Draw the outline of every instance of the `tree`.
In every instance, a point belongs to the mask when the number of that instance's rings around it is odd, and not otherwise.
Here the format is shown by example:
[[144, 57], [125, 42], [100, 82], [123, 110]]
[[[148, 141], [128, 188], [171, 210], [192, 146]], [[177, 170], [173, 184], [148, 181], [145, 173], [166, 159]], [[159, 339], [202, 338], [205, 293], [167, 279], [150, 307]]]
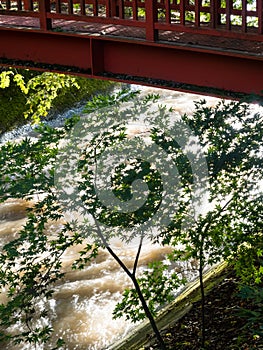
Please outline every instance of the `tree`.
[[[193, 131], [198, 135], [200, 143], [205, 150], [209, 174], [210, 191], [209, 208], [205, 214], [198, 217], [192, 227], [182, 237], [182, 232], [171, 229], [168, 239], [175, 244], [177, 240], [184, 243], [184, 252], [175, 251], [175, 258], [187, 252], [185, 258], [194, 257], [199, 260], [199, 271], [203, 308], [203, 329], [202, 346], [205, 345], [204, 295], [202, 275], [205, 264], [212, 264], [224, 259], [230, 261], [238, 260], [244, 245], [256, 246], [256, 242], [262, 239], [262, 189], [259, 184], [262, 179], [262, 143], [263, 129], [262, 116], [258, 113], [251, 114], [248, 105], [241, 102], [233, 102], [229, 103], [221, 102], [214, 108], [208, 108], [202, 100], [201, 103], [197, 103], [195, 113], [191, 116], [183, 116], [185, 120]], [[188, 202], [177, 215], [177, 220], [187, 220], [189, 208]]]
[[[40, 299], [46, 301], [52, 295], [54, 283], [63, 275], [61, 271], [61, 257], [67, 247], [86, 242], [86, 246], [72, 268], [81, 268], [98, 253], [98, 247], [106, 248], [132, 280], [134, 287], [124, 292], [124, 300], [117, 305], [114, 314], [115, 318], [124, 313], [133, 321], [148, 317], [162, 349], [166, 347], [154, 320], [159, 307], [173, 298], [173, 291], [183, 282], [173, 270], [173, 262], [182, 259], [188, 260], [194, 258], [198, 260], [201, 289], [203, 294], [202, 278], [204, 267], [223, 259], [235, 260], [242, 246], [260, 241], [262, 236], [262, 221], [258, 220], [258, 213], [262, 213], [262, 198], [260, 194], [259, 181], [262, 177], [262, 143], [263, 126], [260, 114], [249, 115], [247, 104], [240, 102], [220, 103], [214, 108], [208, 107], [204, 101], [197, 103], [194, 114], [175, 118], [172, 110], [158, 104], [158, 96], [150, 95], [142, 98], [136, 92], [122, 91], [114, 95], [97, 97], [87, 104], [85, 119], [74, 118], [67, 121], [64, 128], [56, 130], [44, 125], [38, 127], [40, 138], [36, 141], [26, 139], [17, 144], [7, 143], [1, 147], [0, 156], [2, 167], [0, 186], [0, 197], [2, 202], [10, 198], [21, 198], [32, 200], [36, 194], [41, 196], [28, 211], [28, 219], [17, 239], [3, 246], [0, 258], [0, 282], [8, 291], [8, 302], [0, 306], [1, 340], [25, 341], [35, 345], [48, 342], [52, 329], [39, 323], [48, 316], [48, 310], [38, 310], [37, 303]], [[153, 262], [141, 277], [136, 274], [142, 244], [146, 240], [174, 247], [173, 253], [168, 256], [166, 262]], [[132, 270], [127, 269], [111, 247], [111, 237], [118, 237], [126, 242], [137, 239], [138, 249]], [[78, 211], [83, 219], [79, 222], [74, 221], [66, 222], [55, 237], [49, 238], [45, 232], [46, 222], [59, 220], [65, 211]], [[124, 121], [134, 122], [139, 116], [147, 142], [138, 137], [132, 138], [127, 133]], [[22, 320], [23, 330], [14, 334], [8, 333], [6, 328]], [[59, 338], [54, 346], [58, 348], [63, 342]], [[204, 321], [202, 345], [205, 345]], [[110, 172], [111, 165], [115, 170]]]
[[[48, 299], [53, 293], [52, 287], [57, 280], [63, 276], [61, 269], [61, 257], [67, 248], [83, 242], [86, 236], [93, 234], [93, 230], [85, 223], [85, 234], [77, 232], [75, 223], [66, 222], [60, 232], [50, 239], [45, 232], [45, 228], [48, 221], [58, 221], [62, 216], [62, 208], [60, 203], [64, 204], [57, 192], [54, 182], [55, 165], [57, 164], [58, 144], [64, 138], [79, 118], [75, 118], [66, 123], [64, 129], [55, 130], [45, 125], [39, 126], [38, 131], [42, 135], [36, 143], [28, 138], [17, 144], [8, 143], [2, 146], [1, 151], [2, 176], [0, 184], [0, 196], [2, 202], [11, 198], [23, 198], [31, 201], [35, 195], [44, 196], [29, 209], [27, 223], [20, 232], [18, 238], [3, 246], [0, 259], [1, 269], [1, 285], [8, 290], [8, 302], [0, 306], [2, 332], [1, 337], [2, 342], [10, 340], [15, 343], [26, 342], [36, 346], [41, 343], [45, 343], [49, 341], [52, 330], [47, 326], [41, 326], [48, 314], [46, 309], [42, 310], [38, 308], [38, 301], [43, 300], [46, 304]], [[86, 248], [80, 252], [80, 258], [73, 264], [73, 268], [82, 268], [87, 261], [96, 256], [98, 249], [98, 243], [101, 247], [106, 245], [105, 238], [98, 227], [97, 232], [97, 238], [93, 244], [86, 244]], [[88, 104], [89, 108], [96, 109], [98, 104], [117, 105], [131, 98], [135, 93], [128, 94], [125, 90], [115, 97], [105, 98], [101, 96]], [[21, 332], [8, 333], [5, 329], [22, 321], [23, 328]], [[135, 274], [140, 248], [134, 266], [134, 270], [131, 276], [136, 285]], [[62, 340], [58, 338], [55, 348], [61, 346]], [[147, 306], [145, 302], [145, 309], [147, 313]], [[152, 317], [149, 311], [148, 316]], [[73, 207], [77, 206], [73, 202]], [[154, 328], [155, 323], [152, 318]], [[154, 330], [158, 333], [158, 328]]]
[[[197, 206], [206, 206], [203, 211], [193, 211], [193, 178], [199, 170], [191, 168], [173, 135], [166, 135], [155, 130], [152, 135], [156, 143], [165, 149], [166, 153], [173, 156], [178, 168], [182, 181], [180, 196], [178, 200], [178, 208], [170, 224], [160, 234], [159, 243], [176, 246], [170, 257], [171, 261], [195, 259], [199, 262], [199, 275], [202, 299], [202, 333], [201, 346], [205, 348], [205, 300], [203, 280], [204, 267], [218, 262], [224, 259], [235, 263], [244, 279], [247, 269], [255, 269], [253, 260], [245, 259], [249, 267], [241, 269], [240, 262], [243, 255], [244, 246], [254, 250], [262, 240], [262, 189], [259, 184], [262, 179], [262, 155], [263, 127], [262, 116], [258, 113], [250, 114], [249, 105], [241, 102], [227, 102], [222, 101], [213, 108], [207, 106], [205, 101], [196, 102], [196, 108], [193, 115], [183, 115], [182, 119], [198, 137], [198, 142], [205, 154], [207, 169], [208, 189], [206, 182], [200, 183], [200, 191], [207, 191], [208, 198], [206, 203], [196, 203]], [[120, 315], [122, 311], [128, 312], [136, 302], [135, 290], [125, 291], [123, 302], [117, 306], [116, 315]], [[257, 269], [257, 275], [261, 282], [262, 271], [262, 264]], [[200, 156], [200, 152], [193, 149], [193, 157]], [[262, 258], [262, 250], [257, 247], [257, 253]], [[140, 314], [139, 306], [136, 311]], [[191, 155], [187, 154], [190, 160]]]

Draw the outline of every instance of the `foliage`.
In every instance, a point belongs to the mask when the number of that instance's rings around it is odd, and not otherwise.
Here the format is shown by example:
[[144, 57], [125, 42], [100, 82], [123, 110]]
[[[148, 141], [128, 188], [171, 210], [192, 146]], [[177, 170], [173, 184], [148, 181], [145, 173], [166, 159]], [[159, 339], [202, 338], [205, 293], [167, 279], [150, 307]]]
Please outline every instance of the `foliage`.
[[73, 86], [79, 88], [74, 77], [67, 75], [44, 72], [44, 73], [31, 79], [28, 83], [24, 90], [26, 94], [31, 93], [27, 100], [28, 110], [24, 114], [25, 118], [31, 117], [34, 123], [39, 123], [41, 117], [45, 117], [50, 109], [53, 101], [58, 95], [58, 91], [61, 89], [67, 89]]
[[[78, 117], [67, 121], [63, 129], [56, 130], [41, 124], [38, 129], [40, 136], [36, 142], [27, 138], [17, 143], [8, 142], [1, 147], [0, 156], [2, 168], [0, 183], [0, 194], [1, 202], [15, 198], [23, 198], [32, 204], [28, 210], [27, 221], [19, 233], [17, 238], [3, 246], [0, 258], [0, 285], [7, 290], [7, 301], [1, 304], [0, 310], [1, 320], [1, 341], [11, 341], [15, 343], [26, 342], [38, 347], [42, 344], [49, 341], [52, 331], [51, 327], [46, 325], [49, 314], [48, 299], [52, 296], [56, 282], [64, 276], [61, 270], [61, 258], [68, 247], [85, 242], [85, 236], [76, 231], [74, 223], [65, 222], [57, 232], [53, 232], [52, 237], [46, 234], [47, 226], [62, 219], [63, 215], [54, 184], [54, 169], [57, 161], [58, 147], [60, 140], [66, 137], [69, 130], [79, 121]], [[80, 256], [73, 265], [74, 269], [83, 267], [89, 260], [97, 255], [98, 250], [96, 244], [86, 244], [85, 248], [80, 251]], [[103, 103], [111, 104], [116, 100], [116, 105], [129, 100], [135, 93], [129, 95], [126, 91], [119, 94], [115, 99], [100, 97], [95, 98], [93, 109], [97, 109], [99, 99]], [[92, 111], [92, 101], [86, 106]], [[40, 299], [44, 304], [44, 308], [39, 306]], [[8, 331], [10, 326], [16, 326], [14, 330]], [[133, 273], [135, 275], [137, 262], [136, 260]], [[58, 339], [56, 347], [63, 342]], [[115, 141], [113, 137], [108, 134], [111, 140]], [[147, 99], [149, 104], [151, 99]], [[86, 231], [90, 227], [86, 226]]]
[[[251, 244], [241, 245], [238, 258], [235, 262], [234, 267], [235, 265], [236, 274], [240, 277], [241, 281], [239, 286], [240, 290], [239, 294], [241, 298], [251, 300], [253, 304], [253, 309], [248, 309], [242, 308], [237, 311], [238, 315], [245, 318], [247, 322], [244, 328], [249, 330], [253, 334], [257, 336], [263, 337], [263, 283], [262, 279], [263, 271], [263, 253], [262, 246], [263, 248], [262, 232], [254, 235], [255, 241]], [[261, 208], [261, 212], [258, 213], [258, 220], [260, 220], [260, 215], [263, 212]]]
[[10, 83], [10, 75], [11, 75], [14, 73], [10, 71], [9, 72], [5, 71], [4, 70], [1, 74], [0, 79], [1, 77], [0, 88], [2, 88], [3, 89], [9, 87]]
[[[189, 185], [185, 187], [185, 192], [181, 196], [180, 210], [176, 213], [173, 224], [163, 234], [163, 242], [174, 245], [183, 244], [183, 248], [175, 249], [172, 255], [175, 260], [179, 258], [187, 259], [194, 258], [199, 261], [199, 273], [202, 297], [204, 299], [202, 274], [205, 265], [217, 263], [223, 259], [234, 261], [242, 249], [241, 246], [250, 245], [254, 246], [260, 239], [256, 233], [262, 230], [262, 197], [260, 193], [259, 183], [262, 178], [262, 155], [260, 151], [262, 147], [263, 126], [262, 117], [259, 113], [249, 114], [248, 105], [241, 102], [220, 102], [213, 108], [207, 107], [205, 101], [201, 101], [196, 104], [196, 109], [192, 116], [184, 115], [183, 119], [195, 133], [198, 137], [203, 150], [205, 150], [208, 169], [209, 187], [209, 202], [206, 211], [194, 218], [191, 214], [191, 202], [189, 198]], [[192, 225], [183, 232], [181, 223], [191, 219]], [[205, 344], [205, 329], [204, 300], [203, 301], [203, 344]], [[251, 265], [246, 269], [253, 269]]]
[[[238, 253], [238, 257], [236, 260], [234, 265], [236, 273], [241, 279], [242, 284], [250, 285], [254, 285], [254, 284], [258, 285], [263, 283], [262, 279], [263, 273], [263, 244], [262, 233], [257, 233], [255, 232], [253, 236], [253, 242], [247, 242], [239, 246]], [[260, 221], [261, 219], [262, 207], [261, 212], [256, 213], [257, 217], [255, 218]]]
[[[259, 113], [249, 114], [249, 106], [241, 102], [220, 102], [213, 108], [207, 106], [205, 101], [196, 102], [196, 108], [193, 116], [185, 115], [181, 118], [197, 135], [206, 159], [208, 175], [208, 183], [201, 183], [200, 191], [208, 192], [208, 201], [206, 209], [197, 215], [192, 209], [193, 180], [196, 175], [182, 149], [175, 140], [173, 135], [168, 135], [154, 126], [149, 133], [149, 137], [163, 150], [177, 166], [180, 176], [181, 190], [178, 199], [178, 209], [171, 222], [165, 229], [152, 239], [163, 244], [173, 245], [175, 249], [169, 258], [173, 261], [195, 259], [199, 262], [199, 274], [203, 300], [203, 270], [207, 264], [213, 264], [225, 259], [233, 261], [240, 252], [240, 246], [248, 244], [254, 244], [258, 238], [254, 233], [259, 231], [261, 226], [262, 198], [259, 194], [260, 189], [258, 185], [262, 177], [262, 157], [259, 152], [262, 146], [262, 138], [263, 134], [262, 119]], [[144, 218], [149, 218], [158, 208], [158, 197], [162, 192], [162, 188], [159, 184], [160, 178], [156, 172], [147, 173], [149, 164], [136, 161], [127, 165], [120, 168], [121, 177], [112, 177], [111, 190], [123, 201], [131, 198], [131, 184], [139, 177], [147, 183], [148, 189], [152, 188], [157, 197], [148, 196], [146, 200], [152, 200], [152, 206], [141, 206], [141, 210], [128, 214], [115, 211], [111, 212], [97, 200], [96, 193], [94, 186], [96, 175], [86, 177], [79, 189], [82, 193], [87, 192], [82, 197], [82, 201], [88, 203], [88, 209], [96, 218], [100, 222], [116, 225], [122, 228], [142, 224]], [[81, 171], [90, 162], [94, 164], [106, 148], [123, 141], [125, 137], [124, 130], [111, 125], [107, 131], [94, 141], [89, 152], [85, 154]], [[123, 301], [117, 305], [114, 313], [116, 318], [125, 312], [127, 317], [135, 321], [143, 318], [144, 313], [136, 301], [139, 296], [138, 291], [136, 287], [125, 291]], [[152, 295], [150, 286], [154, 281], [146, 276], [137, 279], [142, 294], [147, 301], [149, 310], [153, 316], [157, 310], [155, 302], [159, 299]], [[163, 124], [169, 117], [169, 111], [160, 107]], [[103, 231], [105, 247], [112, 232], [111, 227], [109, 236]], [[205, 317], [203, 313], [203, 343], [205, 344]], [[170, 280], [170, 284], [165, 294], [169, 297], [173, 287]], [[164, 288], [166, 281], [162, 273], [162, 283], [158, 280], [158, 284]], [[154, 291], [161, 295], [159, 288], [155, 285]], [[198, 156], [194, 148], [191, 156]], [[93, 188], [92, 193], [87, 194], [89, 188]], [[127, 114], [132, 115], [132, 109], [128, 110]], [[136, 221], [142, 213], [142, 220]], [[99, 117], [104, 121], [102, 113]], [[136, 113], [140, 115], [140, 108]], [[183, 224], [190, 221], [190, 225]], [[150, 113], [149, 119], [154, 116]], [[117, 136], [113, 131], [117, 130]], [[199, 206], [206, 204], [201, 202]]]
[[246, 319], [246, 324], [244, 328], [249, 330], [254, 335], [258, 336], [263, 337], [263, 289], [262, 285], [260, 286], [253, 286], [243, 285], [240, 291], [240, 297], [243, 299], [247, 299], [252, 300], [254, 306], [253, 309], [248, 309], [242, 308], [238, 310], [238, 315]]
[[[139, 284], [141, 288], [144, 297], [148, 302], [149, 309], [153, 316], [156, 318], [160, 305], [170, 302], [174, 299], [174, 291], [186, 281], [181, 279], [180, 279], [177, 273], [168, 273], [170, 265], [165, 264], [160, 261], [155, 261], [149, 264], [148, 268], [144, 271], [142, 276], [137, 278]], [[128, 318], [134, 322], [139, 321], [145, 318], [145, 313], [142, 309], [140, 304], [138, 304], [138, 294], [135, 288], [124, 290], [122, 302], [118, 303], [113, 313], [114, 319], [125, 315], [127, 320]]]
[[45, 72], [32, 78], [26, 83], [23, 76], [10, 70], [11, 71], [3, 71], [0, 76], [1, 81], [0, 86], [2, 88], [8, 88], [10, 85], [10, 78], [12, 75], [13, 80], [25, 95], [28, 95], [26, 104], [28, 105], [28, 109], [24, 113], [24, 117], [27, 118], [30, 116], [35, 123], [39, 123], [41, 117], [45, 117], [50, 109], [53, 101], [58, 95], [58, 91], [62, 89], [66, 89], [74, 86], [79, 88], [75, 78], [69, 75], [49, 73], [50, 72]]
[[[88, 79], [66, 75], [46, 72], [42, 73], [26, 70], [9, 69], [0, 71], [0, 88], [2, 89], [0, 99], [0, 121], [1, 133], [15, 126], [25, 123], [25, 117], [34, 122], [38, 122], [43, 117], [48, 115], [46, 114], [54, 115], [54, 111], [60, 112], [83, 100], [90, 98], [90, 96], [99, 92], [109, 89], [112, 83], [104, 81]], [[51, 108], [53, 111], [51, 114]]]
[[[25, 110], [26, 100], [26, 96], [17, 85], [17, 84], [13, 79], [15, 72], [14, 70], [11, 75], [11, 70], [6, 71], [0, 69], [1, 92], [0, 97], [0, 133], [9, 130], [12, 126], [16, 126], [21, 124], [25, 119], [23, 113]], [[18, 73], [23, 75], [25, 82], [26, 82], [36, 74], [32, 71], [17, 71]], [[3, 76], [7, 75], [8, 73], [9, 79], [3, 79]]]
[[[241, 102], [227, 102], [222, 101], [213, 108], [207, 106], [205, 101], [196, 102], [196, 108], [193, 115], [185, 115], [181, 118], [197, 135], [202, 148], [205, 152], [208, 173], [209, 191], [209, 200], [206, 205], [206, 209], [197, 215], [192, 209], [193, 183], [193, 170], [175, 140], [169, 135], [153, 130], [152, 136], [155, 142], [165, 150], [167, 154], [172, 156], [181, 176], [182, 191], [180, 193], [178, 209], [168, 227], [161, 232], [157, 241], [176, 247], [169, 258], [173, 261], [195, 259], [199, 262], [199, 273], [203, 303], [203, 344], [205, 344], [205, 320], [203, 278], [203, 271], [205, 266], [216, 263], [224, 259], [231, 261], [236, 261], [236, 257], [240, 255], [246, 245], [254, 247], [256, 243], [261, 242], [261, 233], [257, 235], [256, 232], [262, 231], [262, 197], [260, 193], [259, 183], [262, 178], [262, 142], [263, 130], [262, 117], [259, 113], [249, 114], [249, 106]], [[125, 292], [123, 302], [116, 307], [115, 314], [120, 316], [120, 310], [125, 310], [129, 317], [136, 319], [134, 306], [135, 302], [135, 293], [133, 289]], [[240, 270], [245, 277], [249, 269], [255, 273], [254, 262], [247, 257], [245, 268], [240, 259]], [[141, 312], [138, 307], [137, 312], [138, 319], [142, 317]], [[257, 271], [258, 277], [262, 272], [262, 266]], [[203, 183], [203, 190], [206, 191], [206, 183]], [[260, 247], [258, 253], [263, 253]], [[192, 224], [185, 225], [188, 221]], [[200, 207], [205, 203], [199, 203]]]
[[[59, 176], [62, 180], [61, 187], [63, 192], [63, 183], [71, 183], [74, 188], [75, 175], [68, 170], [71, 160], [64, 156], [72, 153], [72, 145], [80, 145], [93, 127], [98, 130], [86, 144], [85, 151], [80, 153], [80, 160], [78, 164], [79, 179], [75, 191], [66, 197], [62, 195], [61, 199], [64, 207], [74, 210], [75, 203], [82, 203], [79, 208], [85, 219], [84, 225], [79, 225], [79, 229], [93, 239], [96, 243], [105, 247], [131, 280], [134, 285], [133, 297], [128, 299], [133, 302], [133, 306], [140, 301], [139, 306], [132, 311], [132, 320], [136, 321], [136, 313], [141, 307], [143, 311], [139, 318], [148, 318], [157, 337], [161, 348], [166, 348], [161, 337], [154, 320], [156, 308], [171, 299], [171, 290], [180, 283], [179, 278], [175, 279], [166, 277], [163, 272], [167, 266], [155, 263], [151, 272], [145, 272], [144, 278], [137, 278], [136, 273], [142, 245], [147, 233], [139, 227], [152, 216], [154, 211], [158, 209], [161, 200], [160, 195], [160, 177], [147, 161], [139, 158], [131, 159], [116, 167], [111, 179], [111, 191], [121, 203], [129, 201], [134, 195], [132, 186], [135, 181], [142, 180], [147, 184], [150, 193], [145, 203], [137, 211], [121, 211], [114, 207], [111, 201], [108, 206], [104, 204], [109, 194], [104, 197], [104, 203], [98, 195], [97, 184], [100, 169], [105, 172], [104, 167], [99, 169], [98, 161], [108, 149], [122, 150], [123, 142], [127, 137], [125, 128], [119, 123], [128, 115], [131, 119], [149, 110], [152, 104], [157, 98], [153, 95], [137, 100], [136, 97], [139, 92], [130, 92], [125, 90], [110, 97], [98, 97], [88, 103], [85, 111], [90, 113], [75, 131], [74, 137], [64, 149], [62, 160], [57, 169]], [[111, 248], [109, 240], [113, 237], [118, 237], [126, 242], [140, 236], [140, 241], [132, 269], [128, 269], [120, 258]], [[156, 280], [156, 285], [147, 289], [147, 283], [151, 283]], [[116, 316], [122, 314], [121, 306]], [[95, 227], [91, 225], [90, 221], [95, 221]], [[127, 148], [132, 152], [133, 145]], [[165, 291], [160, 293], [165, 284]], [[87, 223], [90, 227], [87, 233]], [[157, 289], [157, 285], [162, 286]]]
[[13, 76], [13, 80], [25, 95], [28, 95], [27, 102], [28, 110], [24, 112], [25, 118], [31, 117], [34, 122], [37, 123], [39, 122], [41, 116], [46, 116], [51, 107], [52, 102], [58, 95], [58, 91], [61, 89], [69, 88], [72, 86], [78, 87], [75, 78], [67, 75], [45, 72], [32, 78], [26, 83], [22, 75], [18, 73], [14, 73], [11, 69], [10, 71], [3, 71], [0, 76], [1, 82], [0, 87], [5, 88], [10, 87], [10, 76]]
[[[53, 175], [58, 143], [61, 138], [65, 136], [74, 123], [68, 121], [63, 129], [57, 131], [46, 126], [40, 126], [39, 131], [42, 136], [38, 141], [34, 142], [27, 138], [19, 143], [8, 143], [2, 146], [0, 154], [2, 173], [0, 184], [0, 198], [2, 202], [12, 198], [22, 198], [26, 200], [35, 200], [28, 210], [26, 223], [19, 233], [18, 238], [4, 245], [0, 258], [0, 285], [7, 290], [7, 302], [2, 304], [0, 308], [1, 319], [0, 324], [1, 328], [0, 341], [11, 341], [17, 344], [23, 342], [30, 343], [38, 349], [40, 344], [48, 342], [52, 331], [51, 327], [46, 325], [46, 321], [49, 314], [49, 305], [48, 301], [54, 292], [54, 285], [58, 279], [62, 278], [64, 274], [61, 270], [61, 258], [66, 249], [71, 246], [83, 242], [83, 238], [75, 231], [70, 223], [61, 224], [60, 229], [51, 236], [46, 233], [48, 223], [58, 222], [62, 217], [55, 193], [53, 193]], [[87, 246], [85, 261], [97, 254], [96, 246]], [[54, 349], [63, 345], [62, 339], [57, 339]], [[12, 332], [8, 331], [11, 325], [18, 326]], [[36, 195], [43, 198], [36, 201]], [[43, 302], [44, 308], [39, 302]]]
[[[111, 96], [98, 96], [87, 104], [85, 120], [76, 118], [67, 122], [64, 128], [56, 130], [44, 125], [39, 127], [40, 138], [36, 141], [26, 139], [16, 144], [8, 143], [1, 147], [0, 156], [2, 167], [0, 182], [0, 197], [2, 202], [12, 198], [22, 198], [35, 201], [28, 211], [28, 219], [18, 238], [4, 246], [0, 258], [0, 284], [8, 290], [8, 301], [0, 306], [1, 327], [5, 328], [1, 339], [19, 342], [23, 340], [33, 344], [47, 343], [52, 329], [39, 324], [48, 316], [48, 298], [52, 295], [56, 281], [62, 277], [61, 258], [66, 249], [70, 246], [92, 240], [80, 253], [79, 257], [73, 265], [74, 269], [81, 268], [98, 253], [98, 245], [107, 249], [132, 281], [134, 287], [124, 292], [123, 300], [115, 307], [114, 316], [118, 317], [124, 313], [134, 322], [147, 316], [160, 343], [160, 348], [166, 349], [156, 325], [154, 318], [160, 306], [172, 299], [174, 291], [182, 281], [173, 270], [173, 261], [194, 259], [198, 262], [201, 287], [203, 282], [203, 272], [206, 265], [215, 263], [223, 259], [235, 262], [237, 256], [244, 252], [243, 257], [250, 264], [250, 252], [246, 247], [257, 247], [257, 256], [261, 260], [262, 250], [262, 199], [259, 182], [262, 178], [262, 156], [263, 130], [262, 117], [259, 113], [249, 114], [249, 106], [241, 102], [220, 102], [214, 107], [208, 107], [205, 101], [196, 102], [194, 115], [183, 115], [182, 120], [198, 138], [198, 145], [190, 138], [184, 148], [173, 134], [168, 134], [166, 126], [172, 118], [173, 111], [158, 104], [158, 96], [153, 95], [141, 97], [135, 92], [125, 90]], [[147, 134], [150, 143], [158, 146], [158, 151], [164, 152], [159, 159], [155, 148], [150, 148], [156, 161], [154, 166], [133, 152], [135, 143], [124, 145], [128, 137], [124, 124], [126, 119], [135, 120], [138, 115], [143, 115], [148, 126]], [[105, 172], [105, 167], [101, 167], [100, 159], [108, 149], [113, 149], [116, 153], [125, 151], [130, 157], [122, 164], [115, 167], [115, 173], [111, 174], [110, 189], [117, 200], [115, 204], [107, 207], [108, 193], [101, 199], [98, 195], [98, 175]], [[178, 186], [175, 190], [176, 205], [177, 211], [173, 211], [173, 200], [167, 202], [166, 212], [172, 213], [170, 223], [160, 229], [157, 213], [165, 202], [163, 195], [165, 173], [161, 175], [158, 166], [163, 163], [161, 158], [167, 158], [169, 166], [178, 168]], [[155, 243], [173, 246], [173, 251], [169, 257], [169, 263], [153, 262], [141, 276], [137, 276], [139, 259], [145, 238]], [[110, 246], [111, 238], [116, 236], [126, 242], [136, 238], [140, 240], [132, 269], [128, 268]], [[84, 218], [83, 222], [67, 222], [50, 238], [46, 232], [47, 223], [62, 219], [64, 208], [75, 210], [78, 205]], [[148, 190], [145, 203], [137, 210], [118, 210], [127, 202], [132, 201], [139, 188], [139, 201], [145, 198], [145, 189], [140, 182], [146, 183]], [[22, 320], [23, 330], [14, 334], [8, 333], [7, 327], [16, 324]], [[208, 173], [198, 178], [199, 202], [193, 203], [197, 173]], [[71, 173], [69, 165], [76, 150], [77, 156], [77, 167]], [[251, 264], [246, 268], [254, 275], [261, 278], [262, 268], [255, 270]], [[148, 220], [157, 228], [155, 233], [146, 234]], [[37, 302], [40, 298], [46, 302], [45, 310], [38, 310]], [[91, 137], [85, 140], [83, 149], [80, 142], [91, 130], [95, 130]], [[197, 161], [197, 157], [204, 157], [207, 169], [202, 168], [203, 164]], [[68, 183], [75, 189], [69, 193], [64, 189]], [[203, 343], [205, 344], [205, 325], [203, 321]], [[152, 122], [157, 113], [158, 126]], [[68, 141], [61, 149], [60, 140]], [[41, 81], [35, 79], [37, 89]]]

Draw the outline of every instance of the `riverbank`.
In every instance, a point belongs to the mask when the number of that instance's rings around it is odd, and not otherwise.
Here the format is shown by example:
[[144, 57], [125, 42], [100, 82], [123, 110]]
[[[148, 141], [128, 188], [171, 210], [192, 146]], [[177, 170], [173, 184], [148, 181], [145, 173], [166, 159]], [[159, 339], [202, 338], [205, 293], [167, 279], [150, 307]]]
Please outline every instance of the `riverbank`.
[[[156, 320], [159, 328], [168, 350], [242, 350], [263, 349], [263, 337], [253, 335], [250, 327], [246, 327], [248, 319], [241, 317], [238, 312], [243, 308], [253, 311], [257, 310], [255, 304], [248, 299], [241, 298], [239, 288], [240, 284], [240, 280], [236, 275], [233, 267], [228, 266], [225, 262], [211, 268], [204, 274], [205, 296], [205, 320], [206, 324], [205, 343], [205, 347], [202, 347], [201, 340], [201, 321], [202, 317], [201, 312], [201, 295], [198, 277], [195, 281], [189, 283], [173, 302], [162, 310]], [[108, 350], [159, 350], [160, 347], [152, 333], [151, 327], [148, 321], [134, 328], [132, 332], [123, 339], [111, 346]]]
[[[68, 88], [59, 90], [58, 95], [54, 100], [52, 104], [51, 109], [46, 119], [50, 119], [57, 115], [69, 109], [76, 108], [85, 102], [95, 94], [108, 91], [117, 84], [110, 81], [105, 81], [93, 79], [88, 79], [80, 77], [75, 77], [79, 90], [75, 85]], [[26, 96], [15, 83], [11, 79], [10, 86], [4, 89], [0, 89], [0, 135], [15, 128], [29, 123], [30, 121], [24, 118], [23, 114], [26, 110]], [[42, 74], [40, 72], [25, 70], [16, 70], [15, 73], [18, 73], [24, 76], [25, 83], [37, 75]]]
[[[233, 270], [229, 268], [221, 273], [223, 277], [219, 283], [214, 285], [213, 289], [206, 295], [205, 305], [206, 313], [206, 325], [205, 348], [201, 347], [201, 301], [195, 301], [190, 309], [185, 316], [175, 323], [167, 327], [161, 332], [167, 346], [167, 350], [198, 350], [202, 349], [209, 350], [242, 350], [263, 349], [263, 337], [253, 335], [250, 327], [245, 327], [247, 319], [243, 318], [238, 315], [238, 311], [243, 308], [255, 311], [255, 305], [248, 299], [242, 299], [239, 295], [238, 283], [239, 281]], [[140, 348], [140, 350], [158, 350], [159, 346], [152, 337], [145, 347]]]

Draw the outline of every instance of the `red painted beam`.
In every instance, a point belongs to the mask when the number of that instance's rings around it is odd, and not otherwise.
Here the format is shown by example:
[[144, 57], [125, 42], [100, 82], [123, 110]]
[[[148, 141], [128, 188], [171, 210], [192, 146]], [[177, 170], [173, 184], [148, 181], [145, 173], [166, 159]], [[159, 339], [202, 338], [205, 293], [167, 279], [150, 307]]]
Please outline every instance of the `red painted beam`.
[[102, 45], [104, 49], [104, 70], [111, 73], [151, 78], [201, 86], [250, 94], [251, 93], [262, 94], [263, 88], [263, 57], [243, 55], [230, 52], [189, 47], [156, 44], [128, 43], [108, 41], [105, 40]]
[[22, 65], [28, 68], [39, 68], [44, 63], [43, 69], [60, 71], [65, 73], [65, 67], [68, 72], [88, 77], [111, 79], [133, 83], [139, 83], [149, 85], [161, 86], [165, 85], [172, 89], [185, 91], [191, 89], [194, 93], [201, 87], [207, 88], [210, 94], [217, 96], [217, 92], [210, 89], [220, 89], [239, 93], [263, 95], [263, 55], [251, 55], [216, 49], [206, 49], [199, 47], [167, 44], [108, 37], [37, 31], [0, 28], [0, 57], [2, 64], [11, 65]]
[[[12, 60], [32, 61], [31, 65], [34, 66], [33, 63], [42, 63], [52, 65], [70, 66], [78, 68], [80, 71], [81, 69], [90, 70], [91, 66], [90, 53], [90, 38], [62, 33], [44, 32], [36, 30], [21, 30], [0, 28], [0, 58], [4, 58]], [[30, 68], [30, 62], [26, 65]]]

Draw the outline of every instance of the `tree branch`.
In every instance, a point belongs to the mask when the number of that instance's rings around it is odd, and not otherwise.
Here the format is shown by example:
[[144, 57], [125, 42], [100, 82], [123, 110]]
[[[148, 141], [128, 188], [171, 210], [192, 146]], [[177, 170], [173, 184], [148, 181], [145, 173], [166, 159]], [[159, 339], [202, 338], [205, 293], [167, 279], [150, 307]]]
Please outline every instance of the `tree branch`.
[[140, 241], [136, 256], [134, 263], [132, 275], [135, 277], [137, 267], [139, 259], [139, 258], [141, 251], [143, 239], [143, 233], [140, 238]]

